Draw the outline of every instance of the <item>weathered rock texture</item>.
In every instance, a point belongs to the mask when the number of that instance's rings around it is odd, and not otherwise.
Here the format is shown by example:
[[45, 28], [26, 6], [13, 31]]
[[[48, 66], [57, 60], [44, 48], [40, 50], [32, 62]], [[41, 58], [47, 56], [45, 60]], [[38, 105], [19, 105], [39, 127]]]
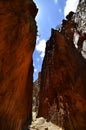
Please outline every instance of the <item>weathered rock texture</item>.
[[32, 116], [32, 91], [33, 81], [32, 76], [33, 72], [32, 59], [32, 54], [34, 49], [36, 38], [37, 27], [36, 26], [35, 18], [37, 11], [37, 9], [35, 5], [32, 0], [0, 0], [0, 130], [26, 130], [28, 123], [30, 123]]
[[[77, 49], [74, 44], [74, 33], [79, 31], [80, 30], [77, 31], [77, 24], [72, 20], [71, 20], [73, 13], [72, 11], [67, 17], [67, 20], [63, 20], [62, 28], [60, 30], [56, 30], [52, 29], [50, 39], [47, 41], [46, 46], [46, 50], [44, 59], [42, 67], [41, 77], [40, 92], [40, 99], [38, 117], [42, 116], [46, 118], [48, 120], [50, 120], [61, 127], [66, 130], [86, 130], [86, 59], [83, 58], [77, 46]], [[85, 39], [83, 39], [81, 43], [86, 39], [86, 35], [85, 34]], [[77, 45], [78, 47], [78, 42]]]
[[33, 106], [32, 104], [33, 108], [33, 112], [37, 113], [36, 114], [37, 116], [39, 104], [39, 96], [40, 86], [41, 80], [40, 82], [41, 78], [41, 72], [39, 72], [38, 77], [38, 78], [33, 84]]
[[85, 0], [81, 0], [81, 1], [78, 6], [76, 12], [73, 17], [73, 19], [77, 25], [77, 31], [73, 34], [78, 34], [76, 35], [80, 38], [77, 40], [79, 40], [77, 44], [78, 44], [78, 48], [81, 53], [84, 57], [86, 60], [86, 1]]

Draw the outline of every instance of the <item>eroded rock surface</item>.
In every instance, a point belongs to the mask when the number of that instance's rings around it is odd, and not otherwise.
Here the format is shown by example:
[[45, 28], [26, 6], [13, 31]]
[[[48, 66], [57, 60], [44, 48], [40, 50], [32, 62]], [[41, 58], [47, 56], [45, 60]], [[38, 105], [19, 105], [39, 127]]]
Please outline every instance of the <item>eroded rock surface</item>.
[[[38, 107], [39, 107], [39, 91], [40, 91], [41, 73], [39, 72], [39, 74], [38, 74], [38, 79], [33, 83], [33, 104], [32, 104], [32, 107], [33, 107], [33, 115], [35, 114], [35, 117], [37, 116], [38, 113]], [[34, 116], [33, 116], [34, 117]], [[33, 120], [34, 120], [34, 119]]]
[[[47, 41], [46, 46], [46, 50], [41, 73], [40, 93], [40, 99], [38, 117], [43, 117], [47, 119], [49, 122], [49, 120], [58, 125], [62, 128], [66, 130], [86, 130], [86, 59], [81, 55], [79, 45], [79, 40], [81, 44], [82, 44], [85, 39], [86, 41], [86, 36], [84, 32], [84, 38], [82, 38], [83, 37], [83, 33], [81, 31], [77, 30], [77, 23], [72, 19], [73, 15], [72, 11], [63, 22], [62, 26], [60, 30], [56, 30], [52, 29], [50, 39]], [[77, 43], [77, 47], [75, 47], [74, 42], [74, 34], [75, 32], [79, 33], [80, 36], [78, 38]], [[80, 41], [80, 37], [82, 40], [83, 41]]]
[[35, 5], [32, 0], [12, 0], [14, 1], [8, 0], [0, 0], [0, 130], [26, 130], [27, 128], [28, 123], [30, 123], [32, 118], [32, 97], [33, 75], [32, 54], [35, 46], [37, 29], [36, 25], [35, 18], [37, 11], [37, 9]]

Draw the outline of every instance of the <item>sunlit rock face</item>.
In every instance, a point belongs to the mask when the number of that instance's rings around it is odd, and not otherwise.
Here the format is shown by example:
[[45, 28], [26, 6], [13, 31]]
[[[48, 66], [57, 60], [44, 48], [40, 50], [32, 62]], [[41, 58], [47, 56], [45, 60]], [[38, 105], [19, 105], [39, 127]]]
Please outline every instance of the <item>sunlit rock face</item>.
[[80, 2], [77, 8], [76, 12], [74, 16], [74, 20], [78, 25], [77, 30], [81, 31], [82, 33], [86, 33], [86, 1], [84, 0], [80, 0]]
[[36, 25], [35, 18], [37, 11], [37, 9], [35, 5], [32, 0], [0, 0], [0, 130], [26, 130], [27, 128], [28, 123], [30, 123], [32, 116], [32, 87], [33, 85], [32, 80], [33, 80], [32, 76], [33, 72], [32, 59], [32, 54], [34, 49], [36, 38], [37, 29]]
[[66, 20], [63, 20], [62, 27], [60, 30], [56, 30], [52, 29], [50, 39], [47, 41], [46, 46], [46, 50], [44, 60], [42, 66], [41, 76], [40, 91], [40, 97], [39, 108], [38, 117], [44, 116], [42, 117], [46, 118], [49, 122], [49, 120], [58, 125], [65, 130], [86, 130], [86, 60], [81, 54], [78, 47], [79, 37], [77, 39], [77, 49], [74, 43], [74, 33], [77, 32], [77, 25], [72, 18], [73, 16], [73, 12], [69, 12], [71, 13], [68, 15]]
[[80, 0], [79, 4], [77, 8], [76, 12], [73, 17], [74, 22], [77, 24], [77, 29], [75, 33], [77, 33], [79, 37], [77, 44], [78, 44], [78, 49], [79, 51], [86, 60], [86, 1], [84, 0]]

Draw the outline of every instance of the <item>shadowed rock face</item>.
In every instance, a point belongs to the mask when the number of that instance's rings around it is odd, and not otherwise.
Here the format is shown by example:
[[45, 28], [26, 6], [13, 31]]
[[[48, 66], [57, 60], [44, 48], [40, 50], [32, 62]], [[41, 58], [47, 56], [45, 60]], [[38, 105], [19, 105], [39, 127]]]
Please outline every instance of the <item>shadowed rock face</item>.
[[33, 72], [32, 59], [32, 55], [35, 45], [37, 29], [36, 25], [35, 18], [37, 11], [36, 7], [32, 0], [0, 0], [0, 130], [26, 130], [27, 126], [30, 122], [32, 118], [32, 92], [33, 80], [32, 76]]
[[85, 114], [86, 114], [86, 70], [86, 62], [81, 55], [82, 54], [79, 54], [74, 46], [69, 40], [65, 39], [64, 35], [63, 35], [57, 31], [54, 30], [52, 35], [49, 41], [47, 42], [46, 53], [43, 63], [42, 68], [41, 79], [40, 92], [40, 96], [39, 111], [38, 116], [42, 116], [64, 128], [67, 130], [75, 130], [73, 129], [80, 130], [84, 130], [86, 129], [85, 124], [86, 118]]
[[66, 130], [86, 130], [86, 59], [83, 58], [81, 54], [75, 46], [73, 42], [73, 38], [75, 30], [77, 31], [76, 25], [71, 19], [69, 14], [69, 18], [67, 15], [67, 19], [66, 21], [64, 20], [60, 31], [52, 29], [50, 39], [47, 41], [46, 46], [46, 50], [41, 73], [40, 93], [40, 97], [39, 108], [38, 117], [42, 116], [63, 128]]
[[33, 84], [33, 105], [32, 103], [33, 108], [33, 112], [37, 113], [36, 114], [37, 117], [39, 105], [39, 94], [40, 88], [40, 84], [41, 80], [40, 82], [41, 78], [41, 73], [39, 71], [38, 78]]

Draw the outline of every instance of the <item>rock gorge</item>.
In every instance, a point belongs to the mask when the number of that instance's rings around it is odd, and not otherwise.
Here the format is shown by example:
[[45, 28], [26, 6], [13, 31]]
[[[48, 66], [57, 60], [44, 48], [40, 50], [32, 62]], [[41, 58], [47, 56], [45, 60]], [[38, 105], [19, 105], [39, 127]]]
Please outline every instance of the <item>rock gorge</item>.
[[[61, 28], [57, 29], [51, 29], [51, 35], [50, 39], [46, 42], [46, 51], [45, 56], [43, 61], [42, 70], [39, 75], [39, 79], [35, 82], [40, 88], [35, 87], [34, 92], [35, 99], [34, 101], [35, 105], [37, 102], [38, 117], [42, 117], [41, 116], [54, 123], [65, 130], [86, 130], [86, 124], [85, 126], [86, 120], [86, 59], [82, 57], [85, 56], [85, 51], [82, 44], [86, 44], [86, 4], [85, 0], [80, 0], [79, 5], [75, 14], [72, 11], [66, 18], [66, 20], [63, 20]], [[33, 64], [32, 55], [35, 47], [37, 31], [37, 25], [36, 27], [35, 17], [37, 13], [37, 9], [35, 4], [34, 4], [33, 0], [0, 0], [0, 130], [27, 130], [28, 126], [31, 122], [32, 118], [32, 101], [33, 79]], [[39, 99], [38, 96], [38, 91], [39, 93]]]
[[35, 17], [37, 13], [38, 8], [37, 10], [36, 6], [32, 0], [0, 0], [0, 130], [26, 130], [29, 123], [31, 122], [32, 118], [32, 98], [33, 78], [33, 66], [32, 55], [35, 47], [37, 31], [37, 25], [36, 27]]
[[67, 19], [62, 21], [62, 26], [58, 30], [52, 29], [51, 32], [51, 36], [49, 40], [47, 41], [46, 46], [45, 56], [43, 61], [41, 73], [40, 89], [39, 100], [39, 104], [38, 117], [43, 117], [47, 119], [49, 121], [51, 121], [59, 126], [65, 130], [86, 130], [86, 59], [84, 58], [83, 57], [81, 53], [83, 52], [83, 45], [86, 41], [86, 18], [85, 20], [86, 12], [86, 1], [82, 0], [81, 0], [78, 6], [76, 13], [70, 12], [66, 18]]

